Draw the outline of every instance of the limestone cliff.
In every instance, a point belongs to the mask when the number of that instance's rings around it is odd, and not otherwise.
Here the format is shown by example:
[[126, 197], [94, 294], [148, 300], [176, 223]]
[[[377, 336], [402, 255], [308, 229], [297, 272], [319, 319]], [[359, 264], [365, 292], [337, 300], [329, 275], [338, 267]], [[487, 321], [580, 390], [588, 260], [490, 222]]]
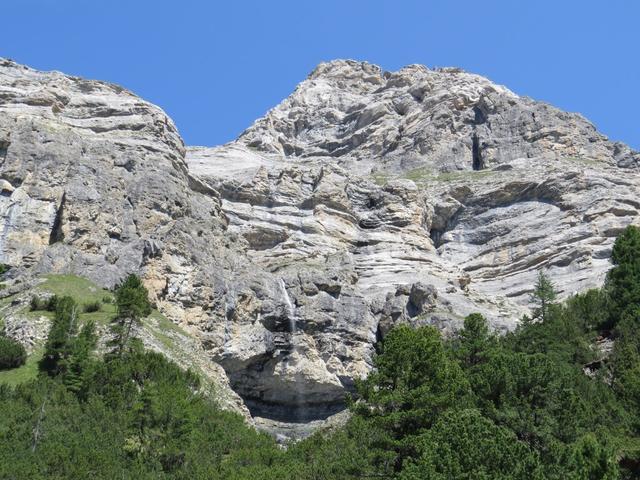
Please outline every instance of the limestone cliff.
[[15, 266], [14, 278], [45, 272], [76, 273], [109, 288], [130, 271], [142, 273], [162, 313], [196, 337], [210, 361], [222, 365], [231, 385], [255, 416], [301, 422], [322, 418], [342, 408], [345, 391], [370, 369], [374, 343], [395, 323], [432, 324], [451, 332], [469, 312], [481, 311], [499, 331], [511, 328], [523, 312], [537, 271], [544, 268], [565, 295], [599, 285], [609, 265], [609, 255], [615, 235], [630, 222], [638, 223], [640, 206], [640, 154], [603, 136], [584, 118], [517, 95], [481, 77], [450, 68], [432, 70], [419, 65], [388, 73], [369, 63], [337, 61], [319, 65], [294, 93], [244, 132], [235, 142], [215, 148], [185, 147], [171, 120], [159, 109], [118, 86], [40, 71], [0, 60], [0, 219], [0, 261]]

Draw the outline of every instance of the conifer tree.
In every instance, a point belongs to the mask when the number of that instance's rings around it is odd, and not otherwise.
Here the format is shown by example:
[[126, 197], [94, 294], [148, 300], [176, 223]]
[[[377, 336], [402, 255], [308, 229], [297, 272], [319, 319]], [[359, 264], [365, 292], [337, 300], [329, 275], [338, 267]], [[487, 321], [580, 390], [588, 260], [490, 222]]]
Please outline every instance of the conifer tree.
[[76, 303], [72, 297], [66, 296], [59, 299], [56, 304], [55, 313], [45, 346], [45, 351], [42, 359], [39, 364], [40, 370], [45, 372], [51, 376], [56, 376], [62, 372], [66, 361], [70, 355], [72, 350], [73, 339], [78, 327], [78, 309]]
[[456, 356], [462, 363], [464, 367], [470, 367], [477, 364], [482, 360], [483, 354], [490, 345], [493, 339], [489, 331], [488, 323], [484, 316], [478, 313], [473, 313], [464, 318], [464, 328], [459, 332], [456, 344]]
[[73, 340], [68, 358], [64, 360], [63, 365], [64, 371], [63, 382], [69, 390], [77, 394], [81, 393], [85, 382], [88, 368], [91, 358], [91, 354], [95, 348], [97, 341], [97, 336], [95, 332], [95, 323], [90, 320], [84, 324], [80, 332]]
[[112, 338], [109, 344], [112, 348], [112, 355], [121, 356], [131, 337], [133, 328], [140, 323], [141, 319], [147, 316], [151, 313], [151, 305], [148, 299], [148, 290], [144, 286], [141, 280], [137, 275], [131, 274], [116, 288], [115, 296], [117, 311], [117, 315], [111, 323], [111, 329]]
[[549, 308], [555, 301], [557, 297], [555, 286], [544, 272], [540, 271], [538, 275], [534, 290], [531, 296], [531, 300], [535, 307], [533, 313], [533, 318], [543, 321], [548, 320]]
[[0, 332], [0, 370], [16, 368], [24, 364], [27, 356], [26, 351], [23, 345], [13, 339], [6, 336]]
[[612, 262], [614, 266], [608, 273], [606, 283], [610, 301], [610, 322], [613, 326], [618, 323], [625, 312], [640, 308], [640, 228], [633, 226], [628, 226], [617, 238], [612, 251]]

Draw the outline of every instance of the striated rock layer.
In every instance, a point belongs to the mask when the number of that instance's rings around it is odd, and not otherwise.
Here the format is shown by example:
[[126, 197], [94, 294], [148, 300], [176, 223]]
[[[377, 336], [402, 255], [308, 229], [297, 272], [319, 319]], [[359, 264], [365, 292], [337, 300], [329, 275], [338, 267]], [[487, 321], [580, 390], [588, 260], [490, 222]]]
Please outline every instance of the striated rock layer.
[[162, 312], [197, 338], [211, 361], [223, 366], [230, 384], [253, 415], [284, 422], [308, 422], [339, 412], [355, 379], [369, 372], [375, 343], [396, 323], [433, 324], [447, 332], [457, 328], [465, 314], [481, 311], [497, 330], [508, 330], [526, 309], [536, 272], [543, 268], [566, 295], [599, 285], [603, 280], [615, 234], [640, 217], [640, 155], [622, 144], [610, 142], [584, 118], [517, 95], [479, 76], [449, 68], [432, 70], [412, 65], [392, 74], [368, 63], [337, 61], [319, 65], [294, 93], [229, 144], [214, 148], [185, 148], [171, 120], [158, 108], [113, 85], [29, 69], [9, 61], [0, 61], [0, 261], [15, 266], [14, 277], [43, 272], [68, 272], [83, 275], [109, 288], [130, 272], [141, 272]]

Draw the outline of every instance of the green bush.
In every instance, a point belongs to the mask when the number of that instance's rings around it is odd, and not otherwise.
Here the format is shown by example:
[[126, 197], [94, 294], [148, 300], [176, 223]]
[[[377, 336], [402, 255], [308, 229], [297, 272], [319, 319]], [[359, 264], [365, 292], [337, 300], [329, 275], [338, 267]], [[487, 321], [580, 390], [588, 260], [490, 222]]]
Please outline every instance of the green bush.
[[46, 303], [45, 309], [48, 311], [52, 312], [56, 311], [57, 305], [59, 299], [58, 299], [57, 295], [52, 295], [54, 296], [49, 297]]
[[24, 364], [26, 360], [26, 352], [23, 346], [18, 342], [5, 336], [0, 336], [0, 370], [11, 369], [16, 368]]
[[58, 298], [55, 294], [47, 299], [42, 299], [34, 295], [30, 301], [30, 311], [47, 311], [54, 312], [56, 309]]
[[32, 311], [36, 311], [43, 310], [43, 302], [36, 296], [32, 296], [31, 300], [30, 301], [30, 310]]
[[102, 307], [102, 305], [100, 301], [94, 301], [96, 302], [92, 302], [85, 304], [84, 303], [83, 310], [85, 313], [91, 313], [100, 311]]

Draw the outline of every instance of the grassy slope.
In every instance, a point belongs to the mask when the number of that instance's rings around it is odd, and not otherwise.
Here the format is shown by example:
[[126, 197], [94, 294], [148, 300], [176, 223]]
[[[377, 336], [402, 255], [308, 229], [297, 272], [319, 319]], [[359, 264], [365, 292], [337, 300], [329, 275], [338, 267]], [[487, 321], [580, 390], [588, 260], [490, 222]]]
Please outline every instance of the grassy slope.
[[35, 378], [38, 372], [38, 363], [42, 357], [43, 352], [43, 348], [39, 348], [28, 356], [26, 363], [20, 367], [10, 370], [0, 371], [0, 382], [12, 386], [14, 386]]
[[415, 169], [409, 170], [399, 175], [391, 175], [381, 172], [373, 172], [372, 179], [378, 186], [383, 186], [392, 179], [398, 178], [411, 180], [418, 184], [425, 184], [431, 182], [450, 182], [470, 179], [471, 178], [482, 178], [498, 173], [492, 170], [472, 171], [468, 171], [438, 172], [425, 167], [420, 167]]
[[[88, 313], [82, 312], [79, 317], [81, 322], [93, 319], [97, 325], [107, 325], [116, 313], [116, 308], [113, 302], [113, 293], [98, 286], [87, 279], [73, 275], [45, 275], [43, 283], [38, 285], [37, 290], [51, 293], [60, 296], [71, 296], [81, 308], [88, 303], [99, 302], [101, 306], [100, 311]], [[143, 320], [144, 327], [161, 343], [170, 351], [173, 347], [173, 341], [171, 336], [166, 334], [171, 332], [184, 334], [181, 329], [170, 321], [155, 309], [148, 319]], [[37, 374], [37, 364], [43, 353], [42, 345], [28, 356], [26, 364], [14, 370], [0, 371], [0, 383], [6, 383], [12, 385], [16, 385], [34, 378]], [[27, 305], [19, 314], [34, 318], [44, 316], [53, 318], [53, 312], [41, 311], [30, 312]], [[11, 297], [2, 300], [6, 304], [10, 303]]]
[[[113, 303], [113, 294], [107, 290], [97, 286], [90, 281], [84, 278], [72, 275], [46, 275], [45, 282], [39, 285], [38, 289], [52, 293], [59, 296], [71, 296], [81, 308], [86, 304], [96, 302], [101, 303], [101, 310], [97, 312], [87, 313], [83, 313], [79, 316], [82, 321], [93, 320], [98, 324], [107, 324], [116, 312], [115, 306]], [[108, 299], [109, 303], [104, 303], [104, 299]]]

